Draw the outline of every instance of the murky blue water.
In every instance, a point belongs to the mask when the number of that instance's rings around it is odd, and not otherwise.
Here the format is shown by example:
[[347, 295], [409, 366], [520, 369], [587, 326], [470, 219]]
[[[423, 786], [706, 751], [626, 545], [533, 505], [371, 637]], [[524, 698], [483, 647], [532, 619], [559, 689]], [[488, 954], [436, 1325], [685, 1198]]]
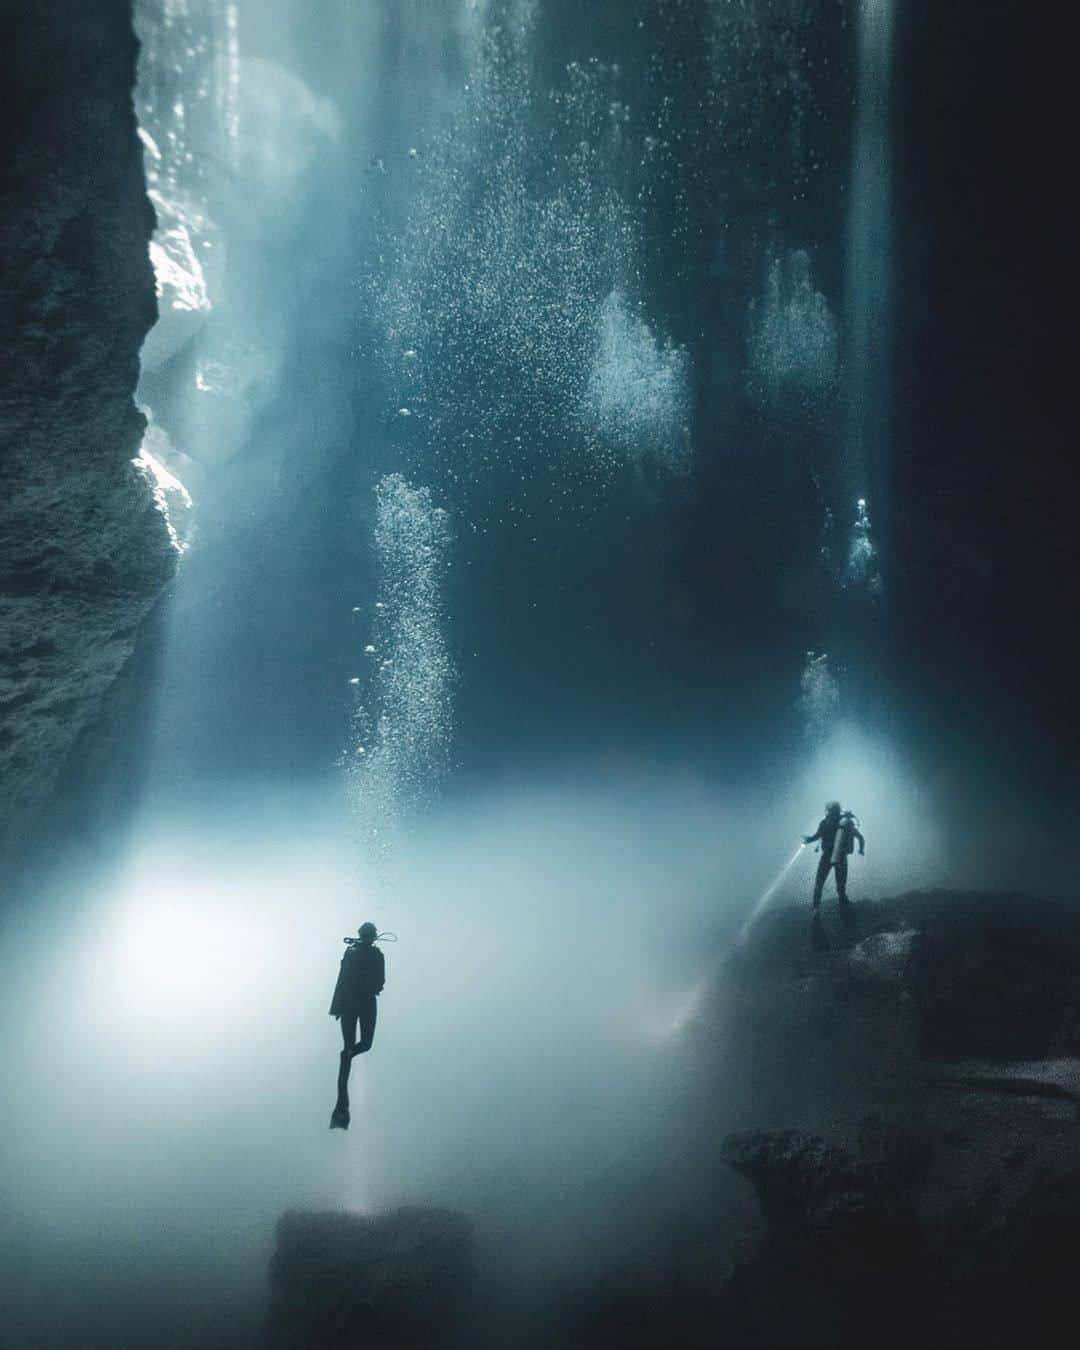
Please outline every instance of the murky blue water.
[[[682, 1072], [668, 1035], [695, 987], [829, 795], [851, 791], [873, 845], [861, 886], [914, 882], [933, 869], [935, 846], [897, 751], [864, 714], [883, 579], [872, 533], [889, 504], [870, 499], [889, 436], [866, 432], [880, 370], [881, 278], [887, 270], [878, 99], [888, 64], [864, 32], [877, 5], [798, 6], [776, 0], [574, 6], [555, 0], [329, 0], [317, 10], [293, 0], [138, 0], [143, 57], [136, 99], [160, 228], [153, 247], [163, 318], [148, 340], [139, 395], [152, 419], [144, 451], [183, 552], [146, 691], [143, 791], [86, 876], [56, 880], [21, 948], [20, 1044], [47, 1041], [52, 942], [74, 923], [76, 1049], [48, 1042], [43, 1075], [15, 1113], [17, 1195], [34, 1231], [85, 1254], [101, 1232], [110, 1263], [150, 1261], [163, 1228], [181, 1255], [161, 1295], [180, 1301], [214, 1269], [250, 1315], [274, 1218], [285, 1205], [444, 1199], [480, 1209], [513, 1246], [555, 1259], [567, 1212], [589, 1232], [588, 1186], [661, 1151]], [[325, 1014], [343, 936], [368, 917], [398, 932], [375, 1050], [356, 1075], [353, 1130], [328, 1139], [337, 1031]], [[874, 809], [891, 817], [888, 841], [873, 838]], [[784, 899], [809, 884], [792, 865]]]

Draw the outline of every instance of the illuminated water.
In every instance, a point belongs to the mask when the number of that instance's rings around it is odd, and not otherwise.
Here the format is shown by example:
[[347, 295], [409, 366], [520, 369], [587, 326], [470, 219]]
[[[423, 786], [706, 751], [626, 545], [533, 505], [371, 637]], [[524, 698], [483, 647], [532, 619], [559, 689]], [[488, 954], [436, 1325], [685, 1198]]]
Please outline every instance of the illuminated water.
[[[860, 811], [870, 846], [853, 894], [933, 877], [938, 847], [900, 754], [877, 729], [853, 725], [827, 621], [845, 567], [857, 581], [874, 571], [869, 508], [857, 508], [858, 552], [821, 564], [821, 515], [830, 510], [846, 532], [875, 451], [865, 423], [885, 264], [880, 186], [869, 176], [884, 131], [879, 64], [861, 78], [850, 247], [811, 201], [823, 177], [838, 201], [849, 80], [810, 58], [817, 42], [845, 44], [781, 3], [635, 7], [612, 3], [598, 38], [564, 4], [332, 0], [317, 25], [299, 0], [139, 0], [144, 56], [137, 102], [160, 229], [153, 248], [163, 319], [147, 343], [139, 398], [153, 414], [143, 458], [184, 553], [146, 682], [139, 799], [75, 871], [55, 875], [6, 947], [3, 994], [13, 1045], [5, 1193], [42, 1252], [26, 1288], [42, 1288], [73, 1262], [101, 1286], [144, 1280], [159, 1301], [101, 1311], [101, 1344], [146, 1343], [170, 1299], [183, 1310], [177, 1343], [224, 1343], [230, 1311], [254, 1325], [274, 1219], [288, 1205], [463, 1204], [539, 1268], [559, 1261], [568, 1221], [589, 1238], [601, 1221], [586, 1196], [596, 1179], [677, 1165], [664, 1151], [683, 1071], [670, 1034], [687, 1023], [718, 956], [770, 904], [807, 899], [799, 849], [763, 893], [777, 862], [835, 794]], [[344, 935], [368, 918], [396, 933], [374, 1052], [353, 1072], [353, 1128], [329, 1135], [338, 1032], [326, 1013]], [[607, 1233], [591, 1259], [617, 1266], [620, 1245]], [[839, 388], [847, 384], [854, 412], [845, 432]]]

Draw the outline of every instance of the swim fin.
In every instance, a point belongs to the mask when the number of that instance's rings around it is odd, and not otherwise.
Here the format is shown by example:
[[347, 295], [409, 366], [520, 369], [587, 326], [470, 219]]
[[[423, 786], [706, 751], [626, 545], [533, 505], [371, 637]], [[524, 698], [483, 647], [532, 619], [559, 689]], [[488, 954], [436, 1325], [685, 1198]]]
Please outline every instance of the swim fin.
[[341, 1129], [348, 1130], [350, 1123], [350, 1113], [348, 1108], [338, 1104], [331, 1115], [329, 1129]]

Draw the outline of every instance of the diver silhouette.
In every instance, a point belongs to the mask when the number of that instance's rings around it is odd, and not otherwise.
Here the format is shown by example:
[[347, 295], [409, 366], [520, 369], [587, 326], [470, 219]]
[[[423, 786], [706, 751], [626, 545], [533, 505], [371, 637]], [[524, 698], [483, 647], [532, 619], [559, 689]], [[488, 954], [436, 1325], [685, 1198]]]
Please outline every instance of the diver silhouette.
[[[350, 1122], [348, 1085], [352, 1058], [371, 1049], [374, 1037], [377, 1017], [377, 997], [385, 985], [385, 962], [383, 954], [375, 944], [379, 934], [374, 923], [366, 922], [359, 929], [357, 938], [345, 938], [346, 950], [343, 956], [329, 1012], [340, 1021], [343, 1043], [340, 1059], [337, 1102], [331, 1117], [330, 1127], [347, 1129]], [[360, 1031], [359, 1042], [356, 1035], [358, 1022]]]
[[865, 840], [858, 827], [858, 821], [852, 812], [842, 810], [839, 802], [833, 801], [826, 804], [825, 815], [813, 835], [803, 836], [804, 845], [820, 841], [820, 857], [815, 878], [812, 906], [815, 911], [820, 907], [823, 890], [830, 868], [833, 872], [840, 906], [847, 907], [850, 903], [847, 894], [848, 859], [858, 840], [860, 857], [865, 854]]

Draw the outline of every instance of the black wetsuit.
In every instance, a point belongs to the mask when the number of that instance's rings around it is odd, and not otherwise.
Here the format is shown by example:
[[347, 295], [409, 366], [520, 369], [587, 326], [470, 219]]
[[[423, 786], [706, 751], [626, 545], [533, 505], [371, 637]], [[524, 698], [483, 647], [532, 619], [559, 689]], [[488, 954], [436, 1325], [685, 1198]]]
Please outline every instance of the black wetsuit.
[[[351, 1056], [369, 1051], [373, 1042], [377, 1016], [377, 995], [382, 991], [385, 981], [385, 963], [382, 951], [370, 944], [357, 943], [348, 947], [341, 961], [341, 967], [330, 1008], [330, 1014], [340, 1019], [345, 1053]], [[358, 1022], [360, 1030], [360, 1040], [355, 1039]]]
[[838, 897], [841, 904], [848, 904], [848, 899], [846, 891], [848, 871], [847, 853], [842, 853], [834, 862], [833, 855], [837, 833], [843, 825], [851, 830], [851, 842], [859, 841], [861, 852], [865, 841], [851, 819], [838, 814], [824, 816], [815, 833], [806, 842], [820, 841], [821, 854], [816, 873], [812, 902], [814, 909], [820, 906], [824, 886], [830, 869], [834, 869], [834, 876]]

